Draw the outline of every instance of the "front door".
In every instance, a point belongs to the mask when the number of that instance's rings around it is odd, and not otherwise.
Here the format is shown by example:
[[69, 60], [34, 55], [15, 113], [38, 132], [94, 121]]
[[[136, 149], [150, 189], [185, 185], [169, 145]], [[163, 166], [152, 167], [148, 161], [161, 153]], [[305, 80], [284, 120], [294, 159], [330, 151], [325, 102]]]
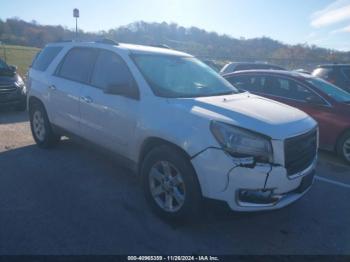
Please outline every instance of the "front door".
[[139, 109], [139, 101], [137, 98], [108, 93], [107, 94], [106, 89], [111, 86], [126, 85], [130, 84], [129, 88], [137, 88], [132, 76], [127, 66], [121, 57], [112, 51], [100, 50], [99, 52], [91, 79], [90, 85], [83, 89], [81, 95], [81, 118], [82, 136], [100, 145], [123, 155], [127, 156], [129, 148], [128, 147], [133, 138], [135, 128]]

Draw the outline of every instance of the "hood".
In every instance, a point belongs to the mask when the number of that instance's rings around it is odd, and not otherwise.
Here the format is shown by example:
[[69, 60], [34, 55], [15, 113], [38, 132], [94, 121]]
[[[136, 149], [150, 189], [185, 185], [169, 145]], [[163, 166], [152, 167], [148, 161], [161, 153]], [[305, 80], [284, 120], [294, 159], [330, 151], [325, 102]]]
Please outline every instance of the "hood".
[[260, 133], [268, 136], [274, 139], [282, 139], [306, 132], [313, 128], [317, 125], [315, 121], [305, 113], [295, 108], [269, 99], [247, 93], [242, 93], [233, 95], [225, 96], [205, 97], [189, 99], [185, 102], [193, 114], [200, 115], [210, 119], [224, 122]]

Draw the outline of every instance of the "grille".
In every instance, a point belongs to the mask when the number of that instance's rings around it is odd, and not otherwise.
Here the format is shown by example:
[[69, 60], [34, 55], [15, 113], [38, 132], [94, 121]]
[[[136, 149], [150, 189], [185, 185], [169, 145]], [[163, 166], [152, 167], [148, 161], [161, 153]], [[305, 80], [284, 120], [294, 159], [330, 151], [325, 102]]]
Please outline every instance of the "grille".
[[298, 173], [304, 170], [311, 165], [316, 156], [317, 148], [317, 130], [315, 129], [311, 131], [302, 135], [290, 138], [285, 140], [284, 146], [285, 150], [285, 166], [289, 175], [293, 175]]
[[13, 85], [0, 85], [0, 95], [2, 94], [6, 94], [14, 92], [17, 90], [17, 87]]

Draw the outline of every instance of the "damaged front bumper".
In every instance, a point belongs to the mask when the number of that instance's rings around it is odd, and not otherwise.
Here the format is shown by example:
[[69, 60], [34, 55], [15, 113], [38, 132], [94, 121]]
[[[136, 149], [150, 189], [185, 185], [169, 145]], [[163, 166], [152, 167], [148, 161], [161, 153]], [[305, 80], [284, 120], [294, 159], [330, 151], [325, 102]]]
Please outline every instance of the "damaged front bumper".
[[248, 165], [230, 156], [225, 152], [218, 148], [208, 148], [196, 156], [191, 160], [197, 174], [202, 191], [203, 196], [209, 198], [225, 201], [229, 205], [232, 210], [241, 211], [254, 211], [278, 209], [290, 204], [304, 195], [310, 188], [313, 182], [317, 156], [310, 166], [298, 174], [293, 176], [289, 176], [286, 169], [282, 165], [278, 165], [266, 163], [257, 163], [253, 165]]

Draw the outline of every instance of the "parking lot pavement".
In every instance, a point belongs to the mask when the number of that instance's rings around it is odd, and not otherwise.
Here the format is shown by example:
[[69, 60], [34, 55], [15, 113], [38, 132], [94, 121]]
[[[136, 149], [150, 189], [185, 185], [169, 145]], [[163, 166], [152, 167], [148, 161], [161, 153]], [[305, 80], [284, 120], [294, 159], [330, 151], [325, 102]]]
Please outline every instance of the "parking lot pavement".
[[350, 167], [336, 158], [332, 154], [321, 152], [314, 186], [304, 198], [290, 206], [278, 211], [245, 214], [232, 212], [223, 204], [207, 201], [203, 216], [196, 224], [185, 226], [176, 226], [170, 225], [157, 218], [150, 211], [143, 197], [137, 178], [127, 170], [123, 169], [112, 159], [99, 152], [66, 139], [54, 150], [41, 150], [35, 146], [30, 131], [26, 113], [7, 112], [0, 112], [0, 254], [159, 254], [300, 254], [350, 254]]

